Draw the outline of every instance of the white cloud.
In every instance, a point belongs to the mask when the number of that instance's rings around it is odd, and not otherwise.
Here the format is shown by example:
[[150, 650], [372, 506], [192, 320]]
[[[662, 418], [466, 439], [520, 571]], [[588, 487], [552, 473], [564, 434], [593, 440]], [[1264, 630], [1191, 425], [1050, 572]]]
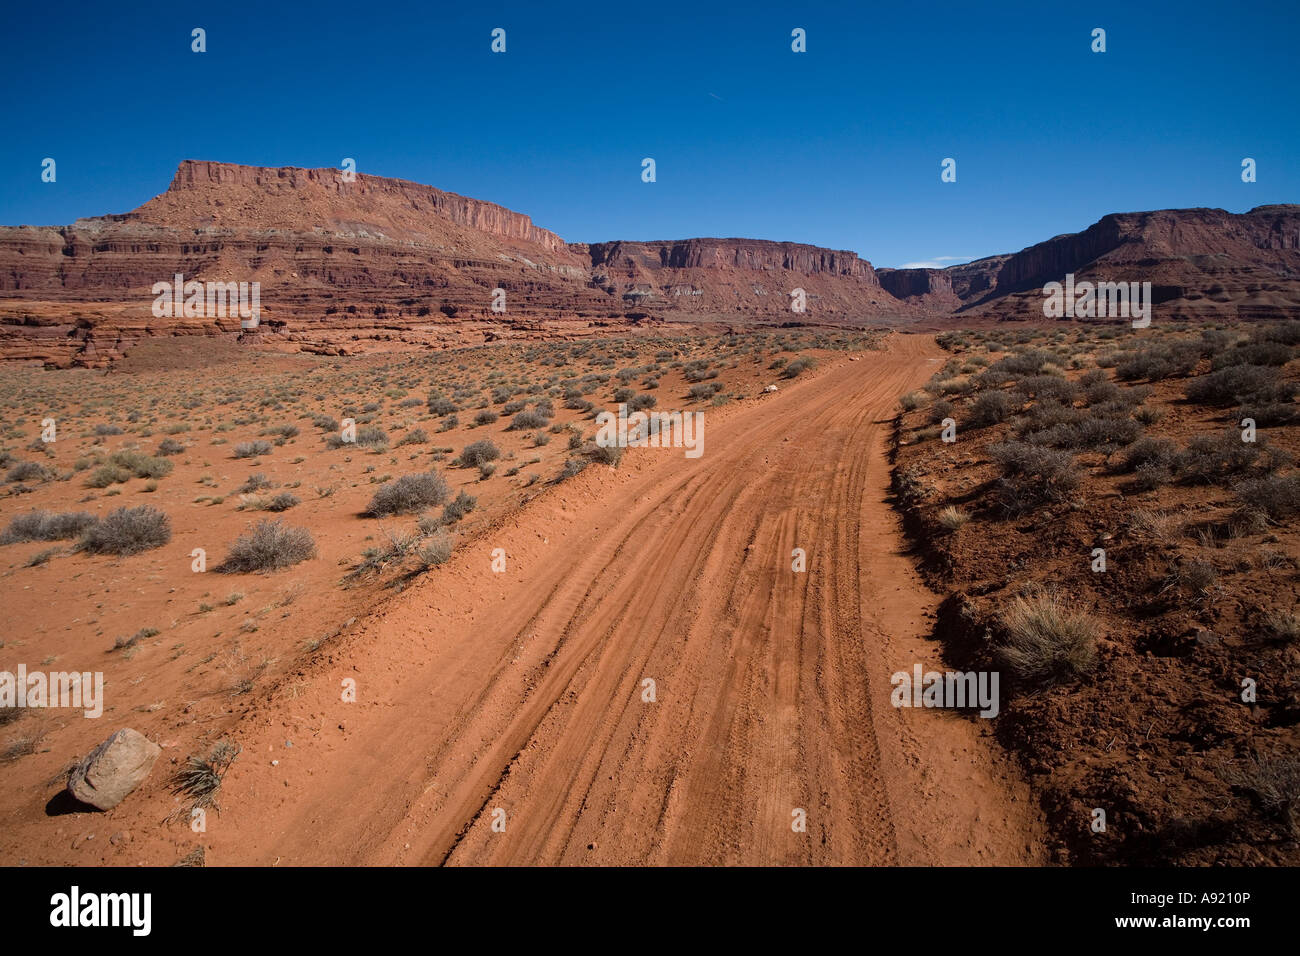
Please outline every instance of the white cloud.
[[940, 256], [930, 260], [906, 263], [899, 267], [903, 269], [941, 269], [953, 264], [957, 264], [972, 261], [972, 257], [960, 256]]

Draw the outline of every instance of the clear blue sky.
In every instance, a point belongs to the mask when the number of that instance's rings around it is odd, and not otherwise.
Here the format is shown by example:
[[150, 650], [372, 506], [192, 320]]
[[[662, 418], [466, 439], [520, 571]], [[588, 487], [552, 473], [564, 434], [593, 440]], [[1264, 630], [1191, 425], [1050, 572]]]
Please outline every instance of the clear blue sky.
[[[79, 217], [128, 211], [165, 189], [180, 159], [201, 158], [256, 165], [333, 166], [353, 156], [362, 172], [408, 179], [506, 205], [572, 241], [734, 236], [789, 240], [853, 250], [880, 266], [1012, 251], [1059, 233], [1081, 230], [1109, 211], [1212, 205], [1239, 212], [1264, 203], [1300, 202], [1296, 53], [1300, 39], [1300, 2], [1249, 3], [868, 3], [448, 3], [318, 2], [299, 5], [232, 3], [8, 3], [1, 38], [4, 134], [0, 149], [0, 224], [66, 224]], [[1242, 184], [1239, 163], [1247, 155], [1258, 161], [1258, 183]], [[493, 27], [507, 29], [507, 53], [489, 52]], [[190, 52], [192, 27], [206, 28], [208, 52]], [[940, 183], [940, 161], [957, 159], [957, 183]], [[1090, 52], [1092, 28], [1107, 29], [1107, 53]], [[806, 29], [808, 53], [791, 53], [792, 28]], [[41, 183], [41, 160], [57, 160], [57, 183]], [[641, 159], [657, 162], [657, 183], [641, 183]]]

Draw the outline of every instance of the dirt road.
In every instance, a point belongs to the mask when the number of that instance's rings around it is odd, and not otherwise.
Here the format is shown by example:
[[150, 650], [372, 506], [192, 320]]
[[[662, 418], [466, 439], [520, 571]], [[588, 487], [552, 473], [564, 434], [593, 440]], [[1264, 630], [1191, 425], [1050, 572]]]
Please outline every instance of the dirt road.
[[[596, 466], [535, 502], [339, 638], [328, 659], [262, 706], [239, 731], [246, 750], [227, 778], [220, 815], [205, 834], [215, 863], [309, 864], [900, 864], [1019, 863], [1037, 860], [1038, 830], [1026, 793], [989, 745], [978, 720], [890, 706], [890, 673], [940, 661], [927, 635], [935, 599], [915, 576], [887, 498], [887, 432], [898, 396], [929, 378], [941, 353], [928, 336], [892, 336], [888, 352], [835, 359], [770, 396], [705, 413], [705, 454], [692, 461], [679, 450], [632, 450], [618, 471]], [[794, 548], [807, 551], [806, 573], [791, 571]], [[505, 549], [506, 571], [492, 572], [493, 548]], [[356, 703], [342, 702], [345, 679], [355, 680]], [[804, 813], [806, 833], [791, 825]]]

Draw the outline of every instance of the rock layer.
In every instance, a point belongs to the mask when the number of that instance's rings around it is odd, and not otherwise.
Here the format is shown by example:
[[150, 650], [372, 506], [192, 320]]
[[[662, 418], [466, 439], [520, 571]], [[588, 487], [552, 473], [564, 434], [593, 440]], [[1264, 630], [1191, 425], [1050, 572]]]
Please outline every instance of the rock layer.
[[[129, 213], [80, 220], [66, 227], [0, 227], [0, 357], [100, 367], [148, 336], [218, 335], [261, 346], [326, 353], [464, 344], [504, 337], [573, 337], [672, 321], [703, 322], [957, 324], [980, 321], [1041, 319], [1041, 287], [1073, 271], [1079, 279], [1151, 282], [1161, 318], [1268, 319], [1295, 315], [1300, 308], [1300, 205], [1264, 206], [1239, 215], [1211, 208], [1108, 215], [1083, 232], [1056, 237], [1020, 251], [943, 269], [876, 270], [853, 252], [793, 243], [734, 238], [572, 244], [505, 207], [405, 181], [325, 169], [265, 168], [186, 160], [165, 192]], [[238, 318], [218, 315], [154, 317], [152, 286], [180, 274], [187, 280], [260, 283], [262, 322], [256, 332], [240, 333]], [[799, 289], [807, 311], [792, 310]]]

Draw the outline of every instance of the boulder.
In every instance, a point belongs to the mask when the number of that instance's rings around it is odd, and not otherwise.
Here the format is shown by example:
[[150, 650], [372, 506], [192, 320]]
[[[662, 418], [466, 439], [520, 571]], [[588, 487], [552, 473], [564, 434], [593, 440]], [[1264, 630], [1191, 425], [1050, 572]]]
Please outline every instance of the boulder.
[[78, 800], [102, 810], [112, 809], [145, 780], [161, 751], [160, 747], [135, 730], [124, 728], [113, 734], [82, 760], [70, 773], [67, 788], [70, 794]]

